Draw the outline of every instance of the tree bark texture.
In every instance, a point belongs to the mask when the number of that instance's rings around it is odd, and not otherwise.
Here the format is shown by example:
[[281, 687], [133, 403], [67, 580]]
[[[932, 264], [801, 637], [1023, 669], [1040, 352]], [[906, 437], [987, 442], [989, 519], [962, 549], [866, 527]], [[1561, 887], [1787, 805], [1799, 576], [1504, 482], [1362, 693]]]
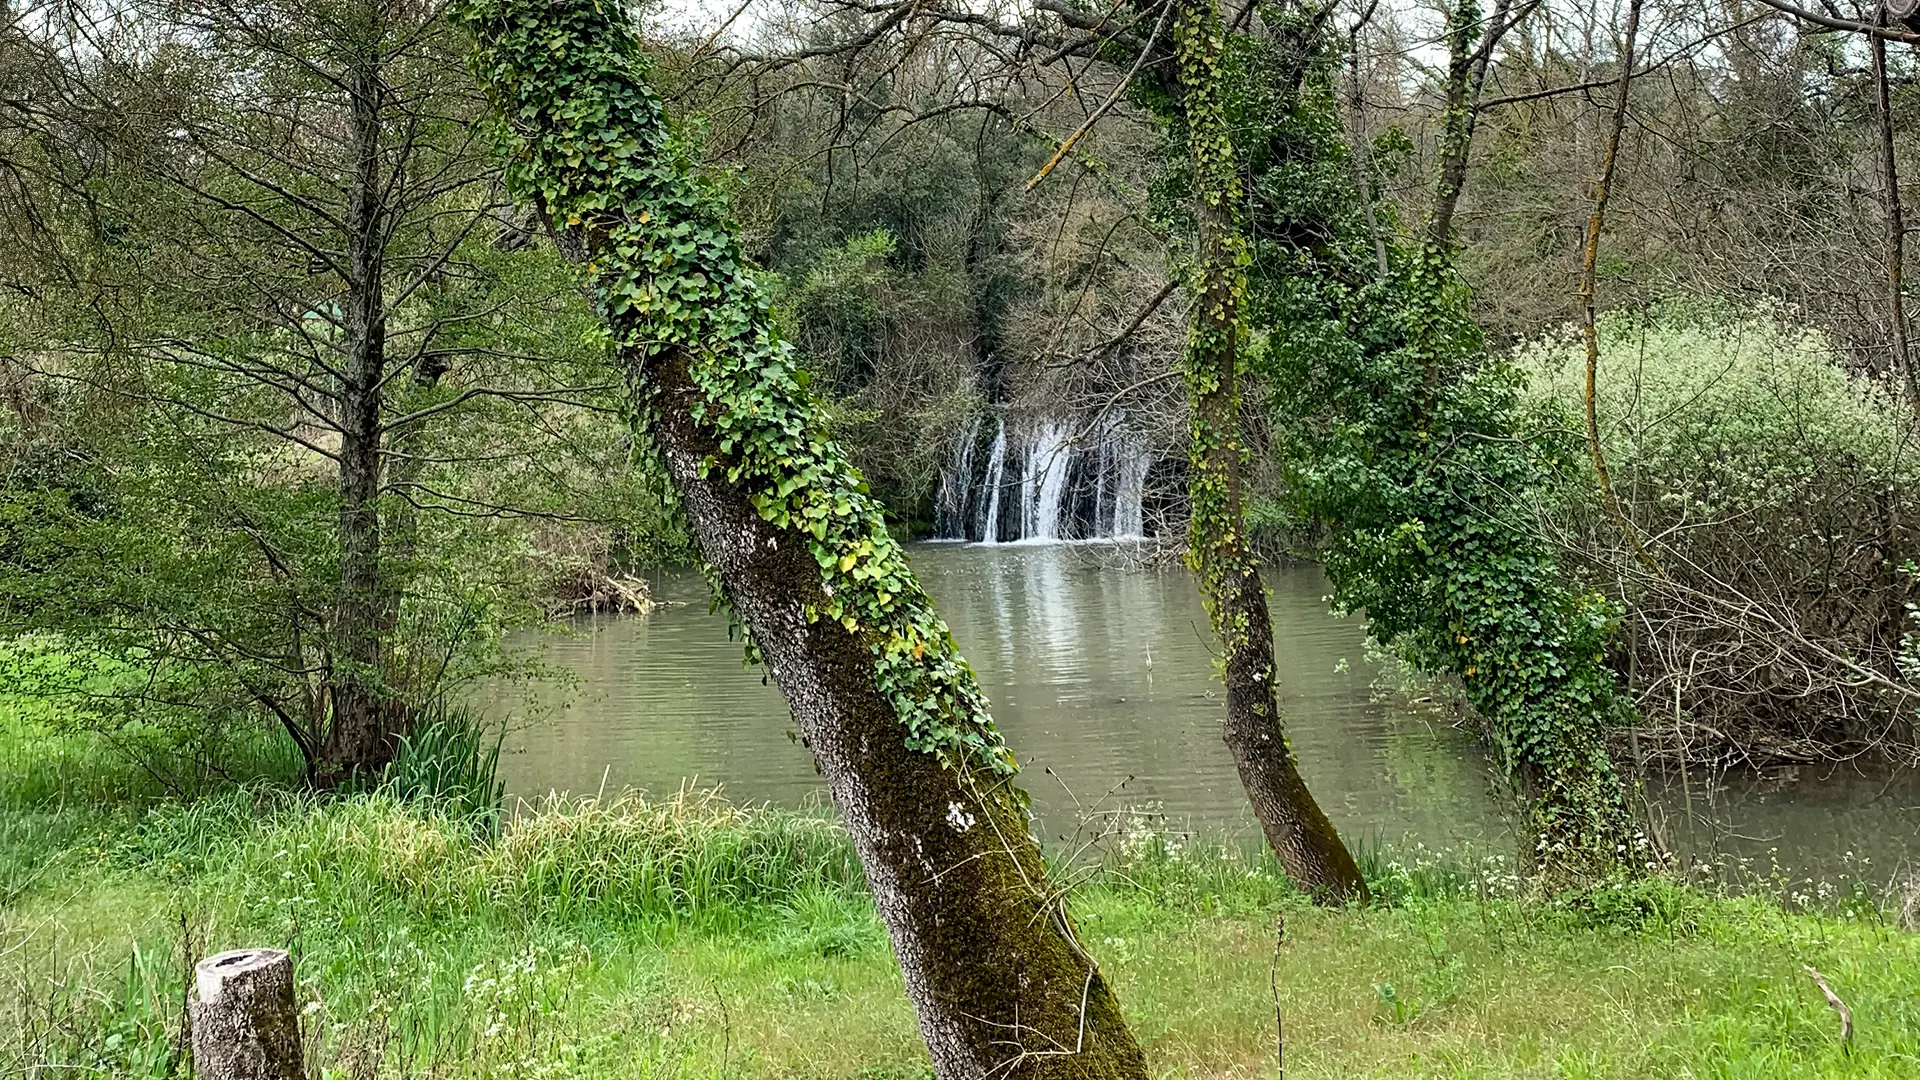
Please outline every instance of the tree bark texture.
[[[1875, 86], [1884, 213], [1887, 241], [1884, 261], [1887, 284], [1892, 370], [1912, 406], [1920, 409], [1920, 378], [1913, 366], [1904, 301], [1904, 211], [1899, 182], [1890, 90], [1886, 66], [1886, 41], [1880, 37], [1869, 36]], [[1893, 13], [1890, 6], [1882, 15], [1882, 23]]]
[[695, 175], [695, 162], [678, 144], [649, 85], [639, 44], [621, 17], [588, 0], [467, 0], [455, 9], [477, 40], [476, 69], [515, 131], [511, 177], [562, 234], [607, 322], [638, 413], [641, 433], [662, 459], [717, 586], [784, 695], [860, 855], [877, 908], [888, 929], [937, 1076], [945, 1080], [1015, 1077], [1145, 1078], [1145, 1063], [1104, 977], [1082, 948], [1030, 831], [1012, 765], [969, 670], [883, 525], [879, 507], [830, 438], [743, 259], [721, 195]]
[[382, 679], [383, 641], [397, 622], [397, 610], [385, 601], [382, 588], [382, 535], [379, 500], [383, 462], [381, 417], [386, 341], [384, 270], [387, 222], [381, 201], [380, 139], [383, 86], [376, 57], [362, 57], [348, 67], [350, 186], [346, 219], [347, 285], [342, 314], [346, 352], [339, 403], [339, 589], [331, 635], [331, 715], [319, 765], [320, 776], [329, 783], [376, 774], [392, 759], [397, 747], [399, 713]]
[[275, 949], [242, 949], [220, 953], [201, 960], [195, 967], [196, 994], [189, 1007], [195, 1075], [201, 1080], [303, 1080], [302, 1053], [293, 964], [288, 952]]
[[1273, 631], [1258, 562], [1247, 545], [1243, 505], [1244, 446], [1237, 369], [1245, 247], [1235, 209], [1240, 197], [1235, 157], [1218, 84], [1225, 36], [1212, 0], [1181, 0], [1173, 28], [1180, 101], [1189, 149], [1198, 244], [1193, 271], [1197, 300], [1184, 358], [1191, 416], [1190, 471], [1191, 530], [1189, 556], [1215, 633], [1223, 648], [1227, 711], [1223, 734], [1264, 835], [1290, 876], [1321, 903], [1366, 899], [1366, 886], [1348, 849], [1302, 780], [1282, 726], [1276, 697]]

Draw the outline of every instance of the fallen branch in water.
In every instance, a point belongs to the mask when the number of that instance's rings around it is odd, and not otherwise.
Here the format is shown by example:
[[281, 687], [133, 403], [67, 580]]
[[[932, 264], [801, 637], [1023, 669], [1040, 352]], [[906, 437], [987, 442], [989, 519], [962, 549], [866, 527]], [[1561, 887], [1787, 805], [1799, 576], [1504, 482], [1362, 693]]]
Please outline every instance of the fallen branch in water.
[[559, 619], [584, 614], [647, 614], [657, 606], [645, 580], [590, 566], [586, 566], [566, 577], [556, 588], [554, 597], [547, 606], [548, 618]]

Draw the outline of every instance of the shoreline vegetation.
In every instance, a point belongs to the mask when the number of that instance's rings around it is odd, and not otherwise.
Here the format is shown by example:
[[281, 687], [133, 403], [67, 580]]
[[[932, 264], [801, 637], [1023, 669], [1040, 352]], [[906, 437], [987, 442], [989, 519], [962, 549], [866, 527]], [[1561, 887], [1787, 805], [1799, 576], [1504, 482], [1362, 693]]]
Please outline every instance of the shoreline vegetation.
[[[1668, 860], [1652, 765], [1676, 770], [1691, 824], [1694, 766], [1920, 759], [1920, 402], [1900, 165], [1915, 152], [1910, 93], [1920, 27], [1816, 16], [1782, 0], [1598, 12], [1528, 0], [1405, 5], [1036, 2], [1007, 8], [810, 0], [705, 28], [599, 0], [173, 4], [126, 2], [85, 20], [30, 2], [0, 14], [0, 212], [15, 240], [0, 256], [0, 1078], [215, 1076], [187, 1021], [197, 959], [236, 946], [285, 946], [297, 965], [309, 1080], [398, 1077], [1118, 1080], [1201, 1077], [1920, 1077], [1920, 874], [1891, 784], [1870, 804], [1832, 769], [1797, 790], [1831, 797], [1846, 823], [1780, 835], [1846, 852], [1832, 882], [1747, 863]], [[1153, 698], [1212, 710], [1268, 847], [1171, 831], [1152, 811], [1119, 810], [1080, 839], [1044, 844], [981, 685], [901, 544], [926, 529], [987, 540], [1140, 539], [1097, 558], [1146, 564], [1183, 546], [1208, 616], [1186, 670], [1222, 685]], [[728, 639], [780, 694], [839, 817], [679, 792], [508, 803], [498, 767], [505, 729], [473, 711], [471, 688], [560, 678], [514, 637], [578, 615], [651, 611], [646, 567], [700, 566]], [[1510, 811], [1511, 852], [1349, 847], [1295, 768], [1260, 560], [1278, 551], [1318, 563], [1332, 613], [1365, 615], [1368, 637], [1480, 736], [1474, 760]], [[1897, 866], [1860, 860], [1838, 834], [1896, 838]], [[725, 714], [685, 671], [701, 721]], [[1022, 599], [1060, 608], [1037, 576]]]
[[[243, 944], [285, 946], [296, 956], [315, 1077], [920, 1077], [929, 1068], [891, 954], [844, 831], [821, 815], [733, 805], [714, 793], [531, 802], [503, 822], [441, 795], [307, 795], [271, 783], [216, 784], [194, 799], [157, 791], [93, 742], [13, 718], [0, 737], [0, 1072], [21, 1076], [185, 1076], [180, 1020], [185, 957]], [[1743, 891], [1662, 875], [1554, 895], [1542, 894], [1505, 859], [1377, 850], [1361, 854], [1374, 905], [1316, 909], [1265, 854], [1167, 832], [1135, 815], [1079, 851], [1051, 851], [1081, 937], [1113, 981], [1161, 1077], [1272, 1075], [1278, 1005], [1289, 1077], [1900, 1077], [1920, 1068], [1920, 935], [1910, 933], [1911, 897], [1866, 883], [1753, 882]], [[1855, 1017], [1851, 1045], [1807, 968], [1818, 971]]]

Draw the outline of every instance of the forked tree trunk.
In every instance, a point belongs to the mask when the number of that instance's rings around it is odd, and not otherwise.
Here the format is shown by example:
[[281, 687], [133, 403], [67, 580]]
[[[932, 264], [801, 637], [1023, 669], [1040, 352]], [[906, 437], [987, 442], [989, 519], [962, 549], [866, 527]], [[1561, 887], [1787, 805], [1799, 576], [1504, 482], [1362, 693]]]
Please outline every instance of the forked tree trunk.
[[1236, 215], [1240, 184], [1218, 84], [1224, 37], [1214, 0], [1180, 0], [1174, 36], [1181, 106], [1190, 154], [1198, 244], [1194, 268], [1198, 296], [1184, 360], [1191, 412], [1190, 493], [1192, 522], [1189, 554], [1215, 633], [1223, 647], [1228, 710], [1223, 735], [1267, 840], [1290, 876], [1323, 903], [1366, 899], [1367, 889], [1350, 853], [1302, 780], [1281, 723], [1274, 684], [1276, 670], [1271, 620], [1258, 563], [1247, 543], [1242, 490], [1245, 459], [1237, 369], [1245, 242]]
[[1492, 55], [1501, 37], [1511, 26], [1509, 18], [1513, 0], [1497, 0], [1492, 15], [1483, 20], [1478, 0], [1461, 0], [1449, 11], [1446, 36], [1449, 58], [1440, 144], [1440, 165], [1427, 223], [1427, 244], [1442, 252], [1451, 250], [1453, 243], [1452, 221], [1464, 189], [1480, 99]]
[[1011, 766], [971, 674], [883, 526], [879, 507], [830, 438], [751, 278], [720, 196], [693, 175], [694, 162], [674, 143], [636, 40], [613, 6], [585, 0], [467, 0], [455, 9], [478, 41], [477, 70], [515, 131], [513, 179], [566, 235], [610, 328], [647, 439], [663, 459], [710, 570], [786, 698], [857, 848], [938, 1075], [945, 1080], [1015, 1077], [1145, 1078], [1144, 1060], [1104, 979], [1079, 944], [1031, 834]]

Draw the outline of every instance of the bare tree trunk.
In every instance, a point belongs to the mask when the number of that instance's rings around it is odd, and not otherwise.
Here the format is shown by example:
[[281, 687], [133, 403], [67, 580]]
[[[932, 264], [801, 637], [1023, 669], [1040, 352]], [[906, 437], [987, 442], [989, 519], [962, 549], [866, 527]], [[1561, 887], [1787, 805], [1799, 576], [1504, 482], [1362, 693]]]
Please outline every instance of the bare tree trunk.
[[1145, 1061], [1107, 984], [1080, 944], [1030, 830], [1011, 764], [966, 665], [884, 527], [879, 506], [830, 438], [746, 265], [720, 195], [697, 178], [670, 133], [660, 101], [643, 79], [644, 55], [623, 18], [591, 0], [471, 0], [457, 9], [480, 46], [477, 65], [503, 113], [516, 125], [519, 187], [534, 194], [578, 261], [611, 329], [645, 434], [660, 454], [713, 576], [781, 690], [855, 843], [940, 1080], [1057, 1077], [1145, 1080]]
[[1242, 491], [1245, 459], [1237, 369], [1245, 242], [1235, 215], [1240, 186], [1217, 80], [1225, 38], [1213, 0], [1180, 0], [1173, 38], [1190, 156], [1198, 243], [1195, 276], [1198, 295], [1184, 361], [1191, 411], [1190, 479], [1191, 529], [1189, 560], [1198, 578], [1212, 626], [1224, 649], [1227, 714], [1223, 735], [1267, 840], [1291, 877], [1323, 903], [1367, 898], [1366, 886], [1350, 853], [1302, 780], [1282, 727], [1276, 698], [1273, 631], [1258, 562], [1247, 545]]
[[195, 967], [196, 992], [189, 1009], [195, 1075], [201, 1080], [304, 1080], [298, 1006], [296, 1000], [293, 963], [288, 953], [277, 949], [244, 949], [219, 953], [201, 960]]
[[[1912, 362], [1903, 292], [1904, 256], [1904, 215], [1898, 175], [1890, 94], [1886, 65], [1886, 42], [1882, 37], [1869, 35], [1876, 95], [1887, 243], [1884, 261], [1887, 279], [1892, 369], [1913, 407], [1920, 408], [1920, 381]], [[1883, 26], [1888, 18], [1884, 7], [1879, 18]]]
[[1618, 155], [1628, 113], [1632, 73], [1642, 0], [1629, 0], [1609, 135], [1604, 151], [1601, 173], [1594, 186], [1593, 204], [1586, 230], [1580, 296], [1583, 314], [1582, 332], [1585, 349], [1585, 381], [1583, 395], [1586, 438], [1603, 505], [1636, 558], [1656, 577], [1665, 577], [1661, 567], [1642, 542], [1638, 528], [1626, 516], [1613, 485], [1598, 428], [1597, 413], [1597, 375], [1599, 356], [1597, 325], [1597, 262], [1607, 204], [1616, 170]]
[[348, 68], [351, 171], [347, 227], [348, 280], [343, 314], [347, 352], [339, 401], [340, 581], [332, 635], [332, 716], [322, 753], [321, 778], [329, 783], [377, 772], [391, 760], [396, 744], [388, 717], [395, 712], [382, 680], [383, 637], [391, 628], [392, 616], [382, 598], [380, 496], [382, 461], [381, 407], [386, 337], [383, 277], [387, 219], [381, 202], [379, 153], [383, 86], [378, 66], [377, 41], [364, 46], [370, 53]]

